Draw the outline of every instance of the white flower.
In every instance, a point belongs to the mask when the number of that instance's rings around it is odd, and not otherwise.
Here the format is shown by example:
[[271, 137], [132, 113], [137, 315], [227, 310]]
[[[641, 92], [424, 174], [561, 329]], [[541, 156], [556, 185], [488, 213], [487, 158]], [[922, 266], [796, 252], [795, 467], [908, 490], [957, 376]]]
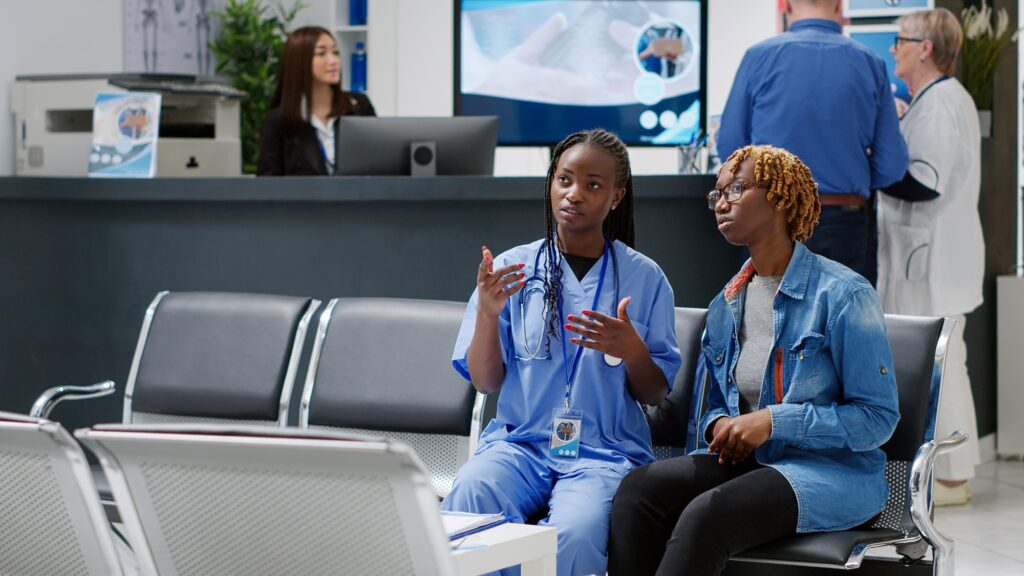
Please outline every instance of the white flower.
[[1008, 29], [1009, 21], [1008, 15], [1005, 9], [1000, 9], [997, 15], [996, 36], [1001, 37], [1006, 31]]

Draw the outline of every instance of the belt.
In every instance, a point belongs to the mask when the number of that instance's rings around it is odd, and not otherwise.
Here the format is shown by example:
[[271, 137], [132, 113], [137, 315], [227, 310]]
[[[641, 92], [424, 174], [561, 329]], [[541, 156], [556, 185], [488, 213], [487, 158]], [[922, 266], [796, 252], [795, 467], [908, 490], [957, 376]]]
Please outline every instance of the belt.
[[824, 206], [866, 206], [866, 198], [860, 194], [844, 193], [819, 193], [820, 203]]

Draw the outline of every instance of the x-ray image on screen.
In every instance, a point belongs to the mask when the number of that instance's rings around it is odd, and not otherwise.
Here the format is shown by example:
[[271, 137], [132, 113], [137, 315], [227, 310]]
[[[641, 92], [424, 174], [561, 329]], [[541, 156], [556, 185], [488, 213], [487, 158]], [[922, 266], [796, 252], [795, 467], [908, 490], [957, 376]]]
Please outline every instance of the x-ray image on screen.
[[700, 0], [463, 0], [457, 3], [459, 14], [457, 62], [457, 114], [497, 114], [501, 119], [500, 144], [546, 144], [556, 142], [572, 131], [595, 127], [605, 127], [618, 133], [627, 143], [684, 144], [692, 141], [702, 126], [704, 6]]

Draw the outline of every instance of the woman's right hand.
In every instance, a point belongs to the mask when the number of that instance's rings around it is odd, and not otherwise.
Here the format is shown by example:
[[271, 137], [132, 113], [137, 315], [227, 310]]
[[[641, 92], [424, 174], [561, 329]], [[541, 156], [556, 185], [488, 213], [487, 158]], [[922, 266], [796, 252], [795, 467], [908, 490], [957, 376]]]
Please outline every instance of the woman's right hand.
[[479, 265], [477, 278], [478, 300], [478, 312], [492, 318], [497, 318], [509, 297], [519, 291], [525, 284], [524, 278], [526, 274], [520, 271], [525, 267], [524, 263], [513, 264], [494, 270], [493, 265], [493, 255], [484, 245], [482, 251], [482, 259]]

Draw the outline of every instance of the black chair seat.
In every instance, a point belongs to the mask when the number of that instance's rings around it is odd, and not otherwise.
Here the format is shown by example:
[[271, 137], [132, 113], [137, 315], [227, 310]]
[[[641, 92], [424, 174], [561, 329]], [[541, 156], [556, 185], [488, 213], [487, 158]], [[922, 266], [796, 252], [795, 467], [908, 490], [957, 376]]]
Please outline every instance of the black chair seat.
[[733, 560], [767, 562], [780, 562], [788, 564], [806, 564], [830, 566], [842, 568], [857, 545], [888, 542], [903, 539], [905, 534], [897, 530], [884, 528], [868, 529], [802, 534], [784, 538], [753, 548], [733, 557]]
[[110, 522], [121, 522], [119, 512], [115, 504], [109, 482], [102, 469], [99, 464], [90, 464], [90, 468], [95, 485], [107, 517]]

